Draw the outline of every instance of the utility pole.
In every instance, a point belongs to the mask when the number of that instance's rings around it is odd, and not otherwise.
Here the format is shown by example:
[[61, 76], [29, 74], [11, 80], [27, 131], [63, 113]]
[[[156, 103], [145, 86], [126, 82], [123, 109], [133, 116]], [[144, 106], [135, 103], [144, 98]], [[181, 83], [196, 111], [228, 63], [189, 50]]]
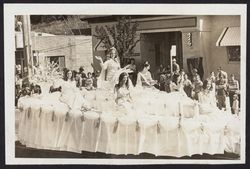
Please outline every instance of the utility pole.
[[33, 56], [31, 42], [31, 30], [30, 19], [30, 15], [22, 15], [22, 19], [23, 25], [22, 23], [23, 29], [23, 36], [24, 56], [26, 61], [25, 62], [25, 66], [27, 67], [28, 71], [29, 72], [25, 72], [25, 76], [31, 77], [33, 73]]
[[173, 66], [172, 61], [173, 63], [172, 59], [173, 61], [173, 56], [176, 56], [176, 45], [172, 45], [171, 47], [170, 54], [170, 65], [171, 75], [173, 72]]

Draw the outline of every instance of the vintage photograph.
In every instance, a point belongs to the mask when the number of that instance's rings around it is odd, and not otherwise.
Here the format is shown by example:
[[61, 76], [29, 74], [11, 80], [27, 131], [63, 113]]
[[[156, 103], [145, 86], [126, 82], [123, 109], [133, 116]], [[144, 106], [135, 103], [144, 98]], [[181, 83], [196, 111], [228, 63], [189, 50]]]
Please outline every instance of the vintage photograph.
[[227, 163], [241, 161], [243, 158], [245, 143], [243, 130], [245, 122], [245, 109], [241, 103], [244, 99], [242, 89], [245, 81], [242, 70], [242, 62], [246, 56], [242, 54], [242, 34], [242, 25], [242, 16], [238, 14], [227, 15], [223, 14], [174, 14], [111, 14], [87, 13], [70, 14], [66, 11], [59, 14], [49, 13], [14, 13], [13, 18], [13, 31], [14, 53], [13, 76], [13, 88], [14, 94], [13, 101], [15, 125], [14, 129], [15, 137], [13, 143], [15, 159], [38, 159], [42, 158], [57, 159], [104, 159], [108, 160], [137, 159], [161, 159], [168, 160], [172, 159], [188, 161], [196, 160], [215, 161]]

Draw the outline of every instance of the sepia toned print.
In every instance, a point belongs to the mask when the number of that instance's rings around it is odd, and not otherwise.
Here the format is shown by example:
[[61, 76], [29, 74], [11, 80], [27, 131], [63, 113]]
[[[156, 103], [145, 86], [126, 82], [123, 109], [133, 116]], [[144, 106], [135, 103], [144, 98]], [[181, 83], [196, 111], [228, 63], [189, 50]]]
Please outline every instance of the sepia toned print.
[[[104, 160], [116, 159], [118, 164], [122, 164], [122, 160], [153, 160], [148, 163], [156, 164], [154, 160], [163, 160], [162, 163], [169, 163], [173, 159], [182, 164], [184, 159], [188, 163], [206, 159], [206, 163], [232, 163], [242, 162], [244, 152], [244, 134], [242, 128], [245, 121], [244, 97], [242, 92], [244, 88], [242, 72], [242, 62], [245, 58], [245, 54], [242, 50], [242, 25], [242, 14], [227, 15], [197, 14], [176, 15], [166, 14], [153, 15], [147, 14], [109, 14], [105, 15], [81, 14], [68, 15], [65, 10], [65, 14], [18, 14], [14, 15], [15, 21], [15, 53], [14, 57], [15, 71], [14, 91], [15, 131], [14, 159], [39, 159], [43, 158], [56, 159], [96, 159], [97, 165], [99, 159]], [[134, 161], [130, 164], [139, 164]]]

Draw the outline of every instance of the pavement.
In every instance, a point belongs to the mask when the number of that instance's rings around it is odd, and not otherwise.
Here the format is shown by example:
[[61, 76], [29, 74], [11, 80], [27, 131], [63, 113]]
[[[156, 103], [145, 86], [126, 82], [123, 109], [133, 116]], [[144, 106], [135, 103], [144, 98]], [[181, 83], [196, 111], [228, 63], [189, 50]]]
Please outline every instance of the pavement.
[[198, 155], [194, 155], [190, 157], [189, 156], [185, 156], [180, 158], [168, 156], [156, 156], [152, 154], [146, 153], [142, 153], [138, 155], [115, 155], [97, 152], [96, 153], [83, 151], [80, 155], [80, 153], [76, 153], [63, 151], [45, 150], [39, 149], [29, 148], [23, 145], [18, 141], [16, 141], [15, 144], [15, 157], [18, 158], [80, 158], [107, 159], [113, 158], [114, 159], [190, 159], [211, 160], [237, 160], [241, 157], [238, 155], [233, 153], [229, 153], [225, 152], [224, 154], [209, 155], [209, 154]]

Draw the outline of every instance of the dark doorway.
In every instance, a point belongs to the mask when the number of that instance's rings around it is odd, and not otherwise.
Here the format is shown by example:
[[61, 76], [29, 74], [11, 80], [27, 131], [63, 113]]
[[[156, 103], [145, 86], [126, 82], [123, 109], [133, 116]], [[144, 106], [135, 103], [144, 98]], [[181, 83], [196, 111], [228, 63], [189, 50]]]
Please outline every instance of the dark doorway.
[[140, 44], [141, 50], [142, 62], [147, 61], [151, 64], [151, 71], [153, 75], [155, 75], [161, 64], [165, 67], [170, 66], [170, 53], [171, 47], [172, 45], [176, 45], [176, 56], [174, 57], [177, 61], [177, 62], [180, 66], [180, 68], [183, 68], [183, 64], [182, 43], [182, 33], [179, 31], [175, 32], [170, 32], [150, 33], [142, 33], [141, 35], [141, 39]]

